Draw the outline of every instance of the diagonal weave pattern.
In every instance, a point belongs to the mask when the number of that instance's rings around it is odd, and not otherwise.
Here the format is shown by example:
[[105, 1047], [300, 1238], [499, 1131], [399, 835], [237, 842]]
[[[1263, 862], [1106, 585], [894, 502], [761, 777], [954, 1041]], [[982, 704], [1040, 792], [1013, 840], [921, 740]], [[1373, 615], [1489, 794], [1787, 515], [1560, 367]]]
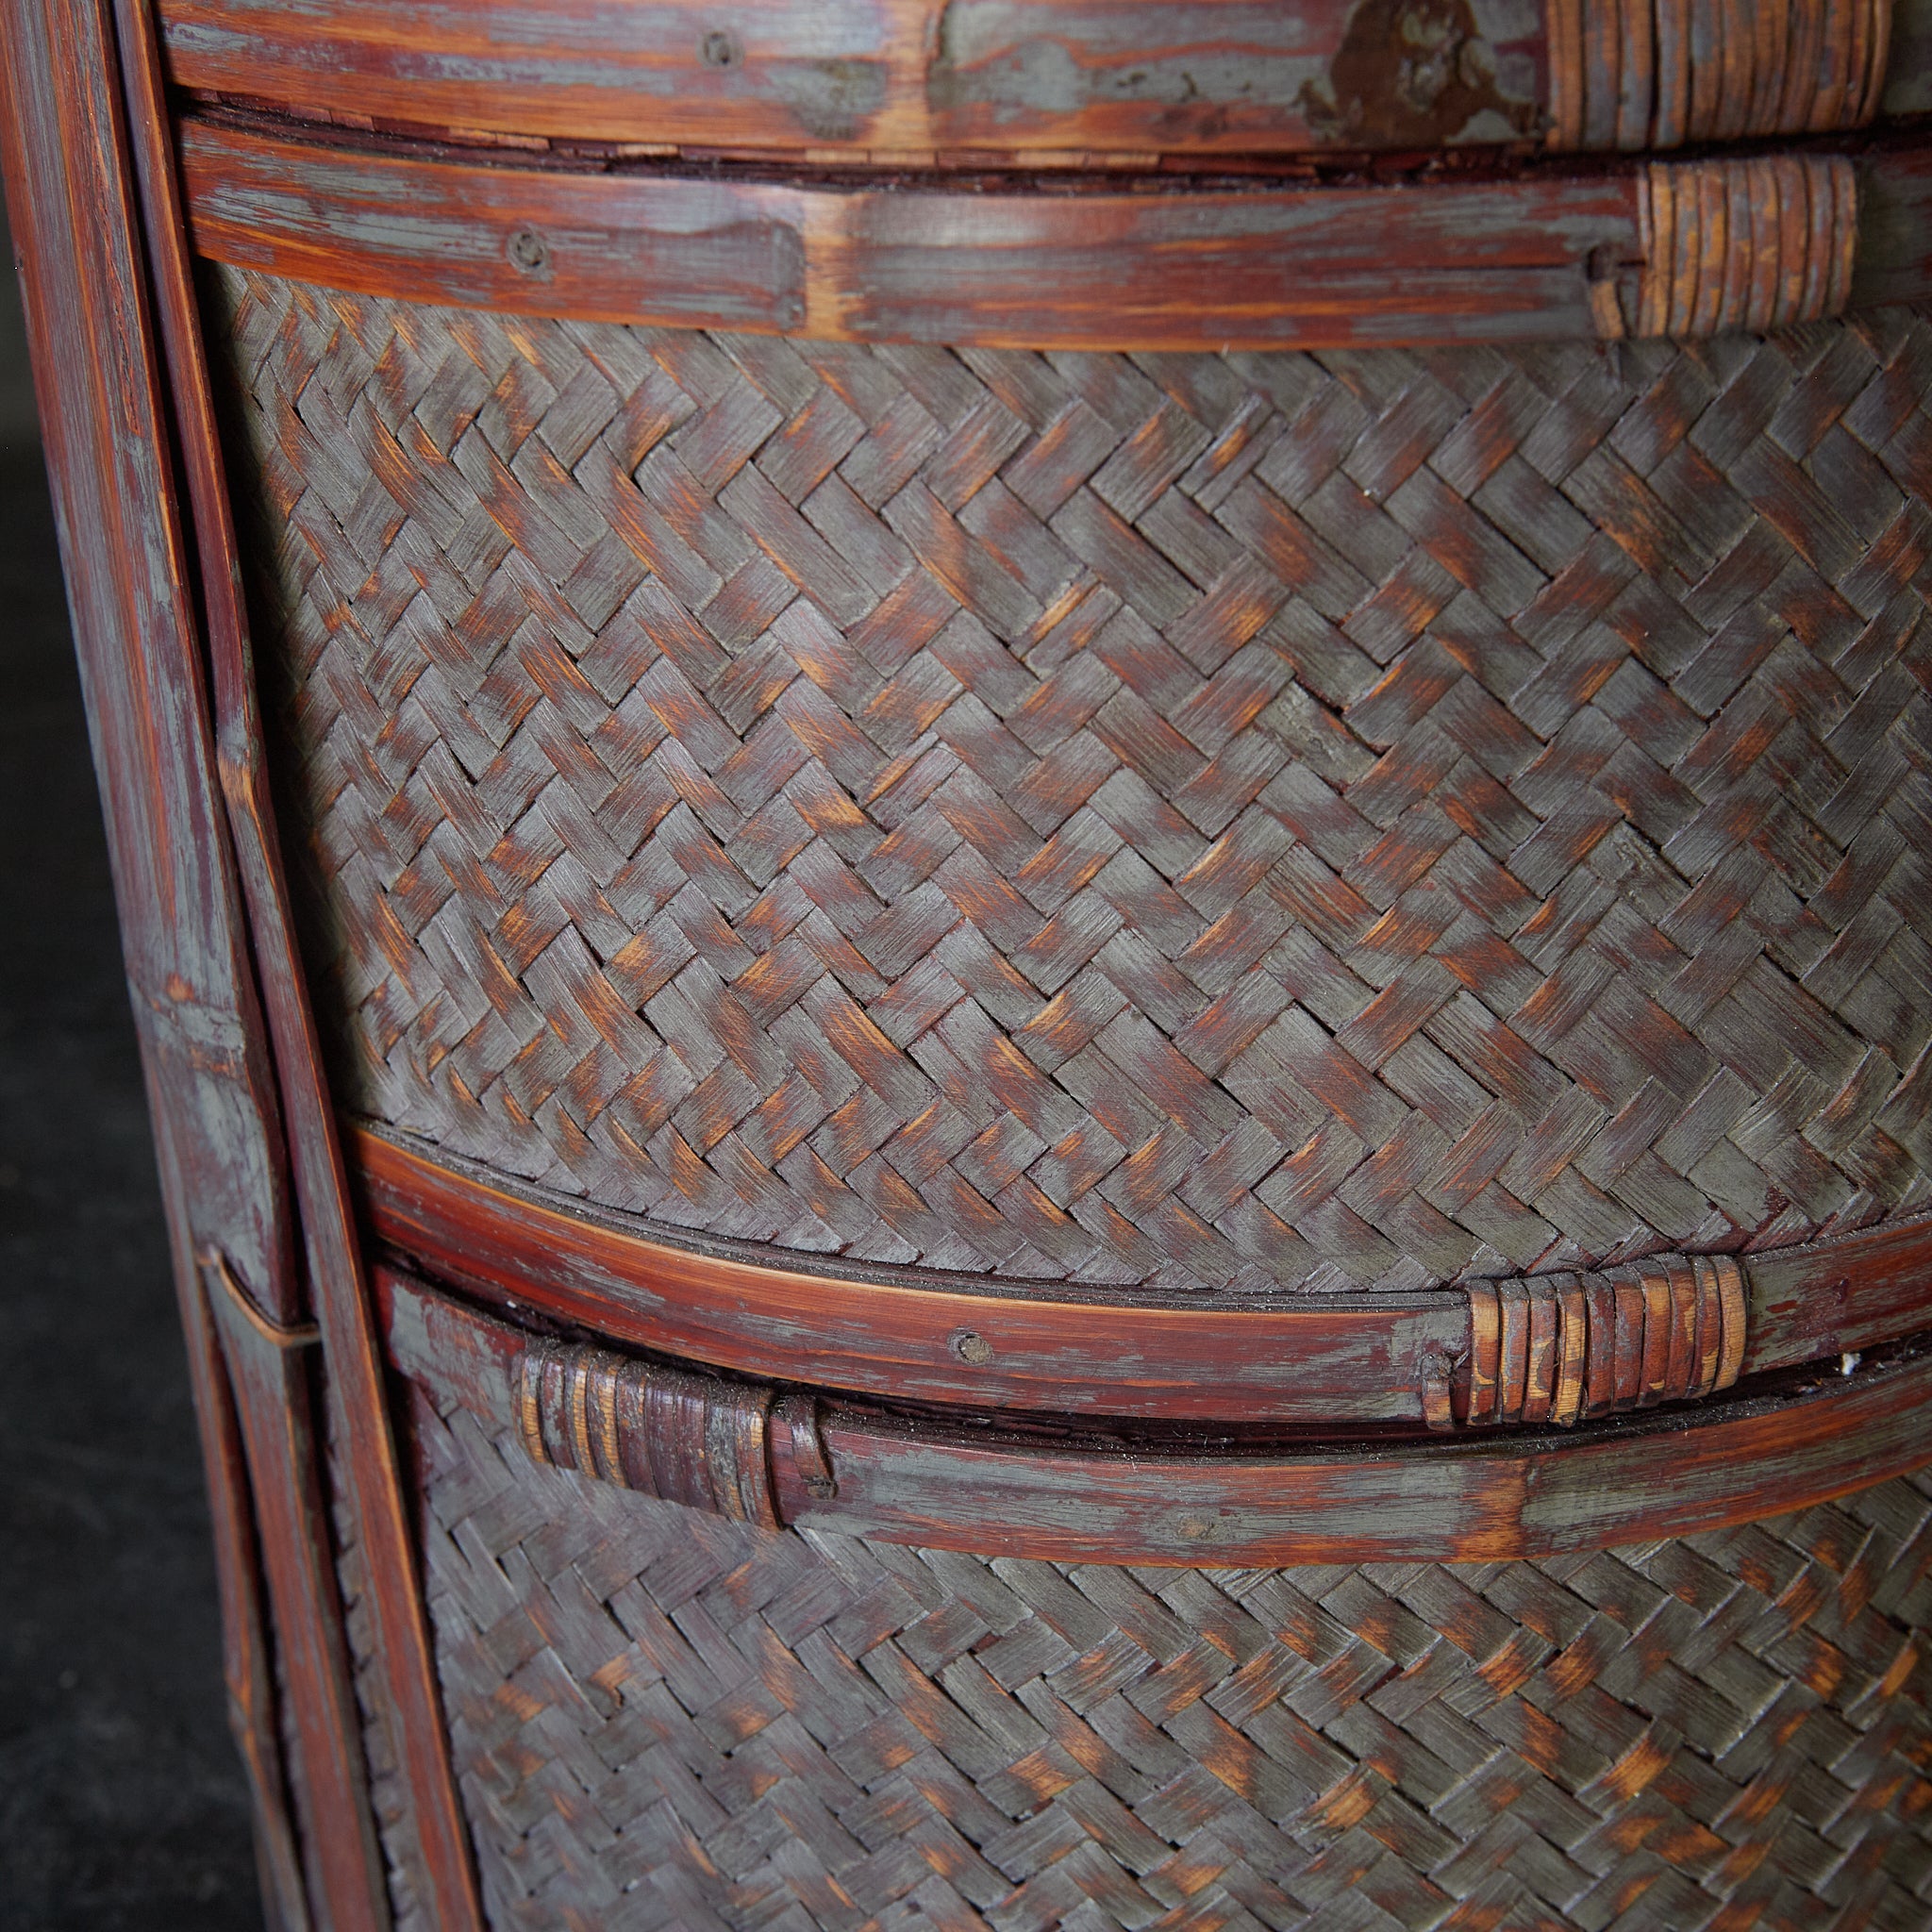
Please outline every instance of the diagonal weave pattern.
[[348, 296], [225, 270], [213, 288], [259, 501], [261, 625], [289, 687], [290, 789], [313, 866], [324, 1009], [355, 1108], [507, 1172], [676, 1227], [874, 1261], [1171, 1289], [1392, 1288], [1809, 1236], [1932, 1201], [1932, 325], [1898, 311], [1759, 341], [1308, 357], [1052, 355], [846, 346], [506, 318]]
[[456, 1758], [494, 1927], [891, 1932], [1170, 1932], [1571, 1927], [1642, 1932], [1932, 1926], [1931, 1481], [1896, 1481], [1805, 1514], [1689, 1540], [1540, 1562], [1244, 1571], [1128, 1569], [984, 1558], [731, 1524], [531, 1464], [515, 1439], [414, 1392], [426, 1496], [427, 1582]]

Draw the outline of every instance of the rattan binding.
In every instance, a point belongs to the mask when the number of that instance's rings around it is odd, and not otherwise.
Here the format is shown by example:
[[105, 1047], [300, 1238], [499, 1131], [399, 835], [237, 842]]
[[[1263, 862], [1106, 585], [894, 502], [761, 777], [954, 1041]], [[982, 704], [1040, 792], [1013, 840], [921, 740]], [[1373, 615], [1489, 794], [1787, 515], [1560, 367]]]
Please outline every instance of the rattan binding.
[[538, 1463], [566, 1468], [655, 1497], [774, 1529], [781, 1524], [772, 1487], [767, 1421], [775, 1396], [768, 1387], [733, 1383], [659, 1364], [647, 1364], [592, 1347], [533, 1340], [521, 1359], [516, 1384], [520, 1436], [527, 1454]]
[[[1672, 1402], [1699, 1400], [1736, 1384], [1746, 1348], [1748, 1317], [1742, 1270], [1730, 1258], [1678, 1258], [1606, 1276], [1560, 1274], [1496, 1284], [1471, 1284], [1471, 1343], [1469, 1363], [1457, 1381], [1462, 1421], [1474, 1424], [1552, 1423], [1567, 1428], [1583, 1420]], [[1433, 1400], [1424, 1395], [1432, 1426], [1452, 1427], [1450, 1391], [1446, 1385]]]
[[866, 348], [507, 318], [363, 299], [221, 271], [215, 333], [237, 376], [240, 475], [262, 506], [260, 626], [294, 753], [288, 778], [319, 932], [316, 998], [351, 1107], [509, 1173], [674, 1226], [874, 1261], [1174, 1290], [1403, 1288], [1805, 1238], [1925, 1203], [1932, 1155], [1932, 732], [1928, 727], [1932, 328], [1900, 311], [1758, 340], [1341, 355], [1122, 356]]
[[1636, 151], [1860, 125], [1873, 119], [1883, 94], [1891, 33], [1891, 0], [1547, 0], [1551, 146]]
[[[1858, 233], [1857, 173], [1845, 157], [1776, 155], [1693, 163], [1651, 163], [1645, 169], [1639, 203], [1641, 244], [1644, 259], [1628, 317], [1613, 299], [1599, 302], [1599, 333], [1653, 337], [1706, 337], [1742, 329], [1760, 335], [1841, 314], [1850, 296]], [[1614, 296], [1608, 282], [1596, 285]]]

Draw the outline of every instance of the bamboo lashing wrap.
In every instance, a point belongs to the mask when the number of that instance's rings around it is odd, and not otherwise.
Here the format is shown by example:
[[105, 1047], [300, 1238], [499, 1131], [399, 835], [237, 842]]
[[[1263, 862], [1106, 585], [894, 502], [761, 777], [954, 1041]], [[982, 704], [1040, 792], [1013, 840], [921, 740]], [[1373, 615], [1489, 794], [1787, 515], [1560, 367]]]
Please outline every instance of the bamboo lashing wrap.
[[[1673, 1257], [1608, 1274], [1561, 1274], [1470, 1286], [1471, 1348], [1466, 1378], [1457, 1392], [1460, 1422], [1475, 1425], [1549, 1423], [1567, 1427], [1591, 1418], [1673, 1402], [1700, 1400], [1737, 1382], [1748, 1334], [1745, 1286], [1741, 1266], [1733, 1257]], [[1424, 1407], [1432, 1427], [1451, 1427], [1447, 1391], [1424, 1389]]]
[[1593, 284], [1598, 331], [1606, 336], [1697, 338], [1741, 330], [1761, 335], [1840, 314], [1849, 297], [1857, 234], [1857, 190], [1853, 164], [1841, 156], [1774, 156], [1687, 162], [1650, 162], [1643, 171], [1639, 202], [1641, 262], [1631, 313], [1625, 314], [1609, 276]]
[[532, 1459], [738, 1521], [776, 1527], [779, 1520], [771, 1492], [767, 1427], [774, 1391], [627, 1358], [596, 1348], [541, 1342], [532, 1342], [523, 1357], [516, 1390], [521, 1438]]
[[1557, 149], [1645, 151], [1719, 141], [1861, 126], [1875, 114], [1885, 81], [1892, 0], [1548, 0], [1550, 144]]

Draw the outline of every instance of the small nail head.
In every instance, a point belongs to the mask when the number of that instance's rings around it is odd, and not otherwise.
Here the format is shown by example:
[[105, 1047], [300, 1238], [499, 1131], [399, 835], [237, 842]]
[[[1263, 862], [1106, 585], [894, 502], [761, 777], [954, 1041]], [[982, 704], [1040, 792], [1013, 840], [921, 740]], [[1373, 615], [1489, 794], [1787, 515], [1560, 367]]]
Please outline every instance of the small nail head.
[[983, 1366], [993, 1358], [994, 1350], [984, 1337], [974, 1331], [966, 1330], [956, 1335], [953, 1340], [954, 1350], [960, 1359], [974, 1366]]
[[512, 266], [524, 275], [540, 277], [548, 275], [551, 262], [551, 251], [546, 242], [533, 229], [524, 227], [512, 232], [505, 250]]

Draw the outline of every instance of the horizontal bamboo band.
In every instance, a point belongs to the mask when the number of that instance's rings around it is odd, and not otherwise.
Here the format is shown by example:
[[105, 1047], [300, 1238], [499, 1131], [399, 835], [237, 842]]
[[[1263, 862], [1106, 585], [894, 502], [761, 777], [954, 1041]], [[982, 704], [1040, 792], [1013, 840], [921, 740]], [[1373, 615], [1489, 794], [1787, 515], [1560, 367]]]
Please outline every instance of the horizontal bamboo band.
[[[1697, 1257], [1608, 1276], [1558, 1275], [1470, 1287], [1470, 1341], [1461, 1385], [1452, 1397], [1446, 1391], [1447, 1358], [1436, 1351], [1424, 1357], [1423, 1414], [1431, 1426], [1527, 1424], [1547, 1422], [1565, 1427], [1616, 1411], [1700, 1399], [1735, 1384], [1745, 1353], [1746, 1311], [1742, 1270], [1731, 1257]], [[524, 1441], [533, 1458], [741, 1520], [775, 1523], [765, 1480], [766, 1424], [772, 1391], [633, 1361], [595, 1348], [532, 1343], [520, 1367], [519, 1414]]]
[[1736, 0], [1548, 0], [1550, 143], [1558, 149], [1642, 151], [1711, 142], [1822, 131], [1863, 125], [1876, 113], [1884, 86], [1891, 17], [1891, 0], [1767, 0], [1761, 5], [1739, 5]]
[[[1735, 1383], [1745, 1347], [1743, 1272], [1733, 1259], [1679, 1260], [1615, 1277], [1561, 1275], [1472, 1288], [1468, 1373], [1457, 1402], [1463, 1422], [1493, 1425], [1552, 1423], [1564, 1427], [1618, 1410], [1702, 1398]], [[768, 1457], [774, 1391], [629, 1358], [597, 1347], [529, 1341], [516, 1370], [518, 1425], [531, 1459], [740, 1521], [779, 1525]], [[814, 1405], [789, 1409], [789, 1444], [813, 1494], [832, 1493], [837, 1485], [817, 1433]], [[1448, 1401], [1430, 1387], [1424, 1389], [1424, 1415], [1435, 1427], [1450, 1426]]]
[[1265, 8], [1226, 0], [1101, 7], [1064, 0], [818, 0], [808, 8], [780, 0], [665, 0], [622, 8], [574, 0], [310, 0], [299, 8], [239, 8], [229, 0], [164, 0], [157, 9], [177, 84], [350, 121], [471, 131], [530, 145], [582, 142], [869, 160], [875, 165], [1197, 163], [1227, 156], [1492, 146], [1547, 133], [1562, 149], [1630, 149], [1860, 125], [1877, 109], [1886, 68], [1890, 0], [1551, 0], [1540, 10], [1495, 0], [1439, 0], [1387, 8], [1334, 0]]
[[1654, 164], [1648, 171], [1558, 174], [1552, 165], [1503, 179], [1457, 176], [1389, 186], [1263, 183], [1237, 188], [1103, 181], [1071, 192], [1021, 181], [994, 190], [883, 189], [861, 181], [561, 169], [397, 142], [373, 145], [291, 138], [287, 125], [207, 119], [183, 124], [180, 149], [192, 241], [203, 257], [331, 289], [508, 312], [787, 334], [824, 340], [1054, 348], [1212, 350], [1501, 341], [1779, 326], [1867, 302], [1920, 299], [1932, 291], [1932, 149], [1900, 143], [1860, 161], [1885, 215], [1868, 242], [1858, 232], [1852, 163], [1841, 157]]
[[375, 1235], [437, 1276], [630, 1344], [691, 1357], [749, 1376], [932, 1403], [1179, 1421], [1253, 1421], [1347, 1434], [1388, 1424], [1469, 1426], [1569, 1421], [1702, 1397], [1753, 1375], [1871, 1349], [1932, 1327], [1932, 1221], [1923, 1218], [1752, 1257], [1667, 1257], [1606, 1272], [1381, 1296], [1308, 1295], [1259, 1301], [1133, 1296], [1082, 1299], [1076, 1291], [910, 1269], [818, 1269], [776, 1263], [773, 1249], [686, 1248], [633, 1234], [611, 1213], [540, 1197], [364, 1129], [347, 1141]]
[[1303, 1296], [1293, 1308], [1247, 1302], [1083, 1297], [1078, 1290], [908, 1270], [809, 1271], [811, 1257], [789, 1265], [769, 1248], [758, 1263], [717, 1246], [688, 1249], [627, 1233], [618, 1218], [580, 1205], [548, 1207], [532, 1195], [363, 1130], [349, 1140], [374, 1233], [432, 1274], [493, 1298], [541, 1308], [625, 1345], [658, 1348], [745, 1374], [935, 1403], [1199, 1420], [1265, 1417], [1345, 1429], [1419, 1423], [1424, 1360], [1467, 1355], [1468, 1299], [1455, 1291], [1373, 1298], [1357, 1295]]
[[[1932, 1454], [1922, 1413], [1932, 1386], [1932, 1364], [1918, 1359], [1838, 1376], [1791, 1400], [1734, 1401], [1697, 1415], [1607, 1419], [1569, 1436], [1474, 1434], [1443, 1441], [1260, 1452], [1060, 1432], [1056, 1438], [916, 1423], [793, 1391], [763, 1409], [768, 1492], [777, 1521], [944, 1548], [1064, 1561], [1238, 1564], [1521, 1558], [1698, 1531], [1816, 1503], [1922, 1465]], [[392, 1363], [444, 1407], [459, 1406], [527, 1446], [525, 1362], [534, 1343], [546, 1402], [541, 1460], [599, 1475], [615, 1467], [640, 1490], [641, 1431], [602, 1391], [646, 1387], [668, 1372], [632, 1363], [627, 1385], [591, 1351], [556, 1352], [514, 1325], [479, 1314], [391, 1269], [375, 1278]], [[710, 1417], [763, 1404], [767, 1392], [714, 1386]], [[745, 1479], [741, 1434], [724, 1457], [728, 1491]], [[561, 1446], [574, 1426], [588, 1439], [588, 1452]], [[607, 1417], [619, 1418], [617, 1442], [597, 1440]], [[565, 1381], [574, 1374], [584, 1392], [574, 1414]]]

